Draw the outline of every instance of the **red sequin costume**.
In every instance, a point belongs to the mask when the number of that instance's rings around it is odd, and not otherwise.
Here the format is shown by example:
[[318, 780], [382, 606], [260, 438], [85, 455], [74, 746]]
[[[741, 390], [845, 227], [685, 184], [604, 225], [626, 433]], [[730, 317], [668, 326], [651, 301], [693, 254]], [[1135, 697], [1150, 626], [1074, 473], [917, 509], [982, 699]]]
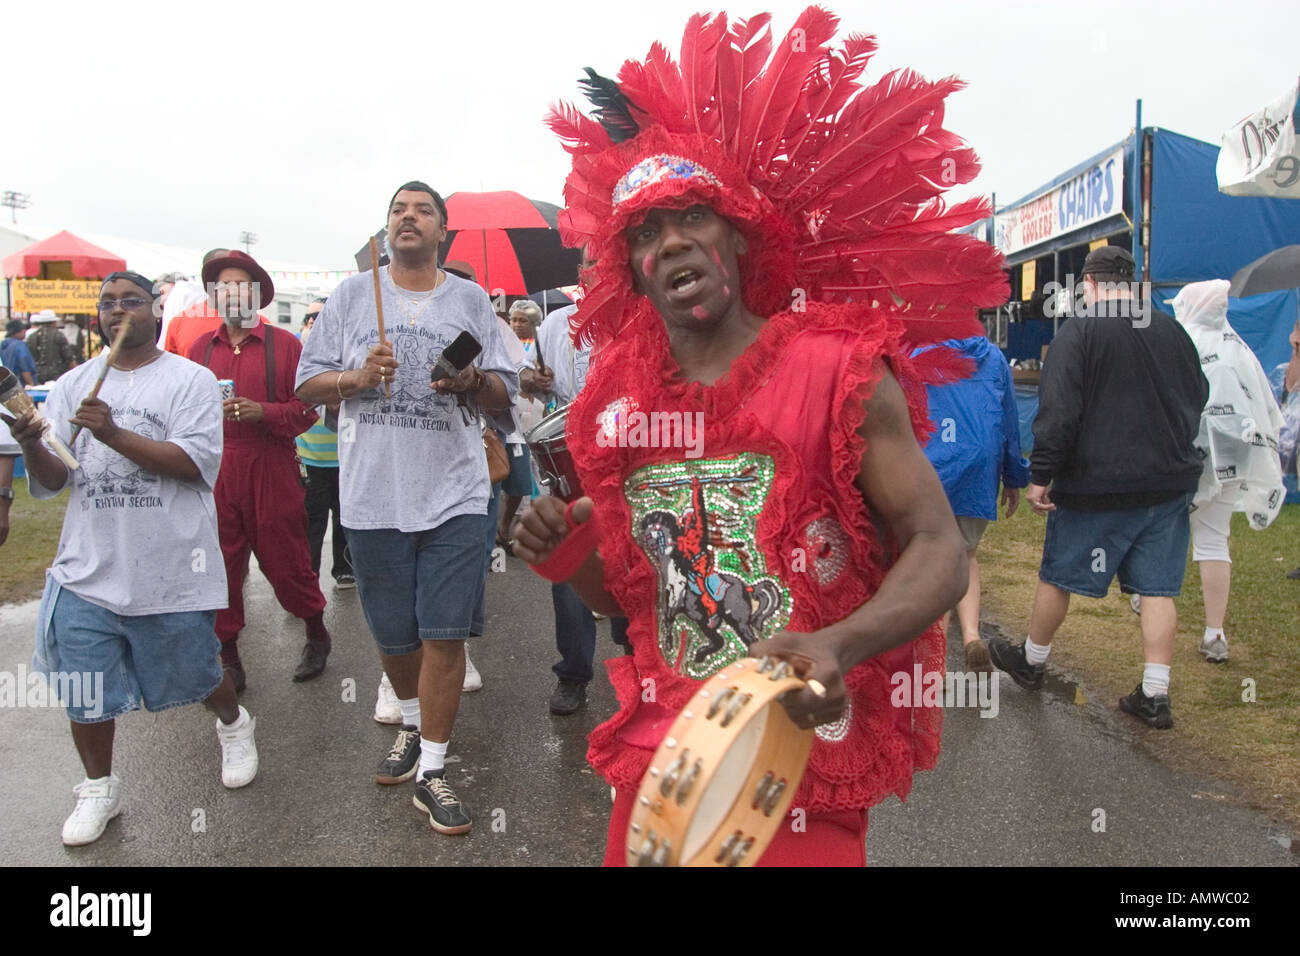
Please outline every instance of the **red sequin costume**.
[[[661, 738], [700, 682], [778, 631], [813, 632], [843, 618], [872, 597], [894, 560], [895, 542], [876, 528], [855, 482], [863, 452], [864, 405], [887, 366], [903, 386], [918, 441], [928, 437], [924, 384], [962, 371], [937, 348], [920, 368], [905, 357], [915, 344], [979, 333], [974, 309], [1006, 301], [1006, 280], [994, 249], [951, 230], [988, 214], [987, 203], [974, 199], [947, 210], [938, 194], [978, 172], [974, 154], [942, 126], [943, 98], [961, 85], [953, 78], [933, 83], [899, 70], [868, 89], [856, 83], [875, 47], [874, 39], [854, 33], [833, 50], [834, 16], [809, 7], [782, 43], [773, 43], [766, 14], [729, 24], [725, 15], [690, 19], [677, 65], [657, 43], [644, 60], [624, 63], [616, 85], [593, 74], [587, 83], [600, 123], [562, 105], [548, 120], [574, 157], [559, 225], [568, 245], [586, 245], [596, 265], [583, 276], [585, 297], [571, 321], [574, 335], [602, 350], [568, 418], [568, 445], [600, 520], [606, 585], [629, 617], [633, 655], [609, 662], [621, 710], [591, 734], [589, 760], [621, 793], [611, 837]], [[753, 343], [712, 387], [681, 379], [661, 317], [633, 287], [625, 230], [651, 208], [682, 208], [707, 203], [744, 233], [750, 251], [740, 259], [739, 289], [750, 312], [770, 318]], [[913, 769], [932, 767], [938, 753], [940, 711], [891, 706], [891, 674], [942, 669], [944, 647], [936, 626], [911, 642], [858, 665], [846, 675], [850, 703], [841, 720], [821, 728], [793, 805], [814, 814], [864, 810], [890, 793], [908, 794]], [[689, 419], [703, 426], [698, 452], [660, 440], [663, 428]]]

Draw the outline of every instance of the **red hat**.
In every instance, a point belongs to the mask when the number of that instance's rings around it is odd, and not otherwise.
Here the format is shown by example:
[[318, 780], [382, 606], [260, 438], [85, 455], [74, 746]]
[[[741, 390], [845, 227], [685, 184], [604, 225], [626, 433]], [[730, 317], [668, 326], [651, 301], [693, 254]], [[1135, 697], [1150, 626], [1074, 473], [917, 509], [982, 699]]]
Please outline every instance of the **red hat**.
[[229, 267], [239, 268], [249, 273], [253, 282], [257, 284], [261, 294], [259, 308], [267, 308], [274, 299], [275, 290], [271, 277], [250, 255], [233, 249], [223, 256], [204, 263], [202, 269], [202, 279], [206, 287], [215, 283], [222, 270]]

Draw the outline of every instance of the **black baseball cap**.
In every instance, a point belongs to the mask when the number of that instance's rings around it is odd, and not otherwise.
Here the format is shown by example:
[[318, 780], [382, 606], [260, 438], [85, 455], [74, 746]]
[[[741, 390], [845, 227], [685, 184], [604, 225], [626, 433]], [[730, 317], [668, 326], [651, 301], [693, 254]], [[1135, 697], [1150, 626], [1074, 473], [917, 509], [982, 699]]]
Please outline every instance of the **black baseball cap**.
[[1135, 274], [1135, 260], [1127, 250], [1117, 246], [1106, 246], [1090, 251], [1085, 259], [1082, 270], [1083, 276], [1096, 274], [1116, 276], [1122, 279], [1132, 279]]

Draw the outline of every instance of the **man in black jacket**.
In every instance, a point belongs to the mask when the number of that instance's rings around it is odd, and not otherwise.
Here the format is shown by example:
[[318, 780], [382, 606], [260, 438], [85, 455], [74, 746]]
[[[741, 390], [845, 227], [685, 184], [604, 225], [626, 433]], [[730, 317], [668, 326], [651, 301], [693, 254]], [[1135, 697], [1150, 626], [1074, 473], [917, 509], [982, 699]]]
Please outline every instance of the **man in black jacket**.
[[1053, 636], [1067, 615], [1070, 593], [1103, 598], [1117, 573], [1123, 593], [1140, 593], [1145, 668], [1141, 684], [1120, 701], [1120, 708], [1158, 729], [1172, 727], [1168, 689], [1177, 617], [1173, 599], [1181, 593], [1189, 536], [1189, 505], [1203, 466], [1192, 446], [1209, 392], [1196, 349], [1183, 328], [1170, 316], [1154, 311], [1137, 292], [1133, 257], [1121, 247], [1109, 246], [1091, 251], [1083, 264], [1085, 313], [1068, 321], [1054, 339], [1044, 368], [1026, 501], [1048, 521], [1028, 640], [1019, 646], [996, 638], [990, 644], [991, 660], [1027, 690], [1041, 686]]

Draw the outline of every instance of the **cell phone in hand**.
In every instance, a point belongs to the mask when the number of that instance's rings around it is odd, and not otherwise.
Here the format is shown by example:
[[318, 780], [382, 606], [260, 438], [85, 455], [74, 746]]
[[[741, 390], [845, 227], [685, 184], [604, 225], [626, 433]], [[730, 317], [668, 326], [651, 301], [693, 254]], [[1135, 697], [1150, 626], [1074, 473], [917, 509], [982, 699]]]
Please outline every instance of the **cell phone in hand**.
[[436, 382], [440, 380], [454, 378], [470, 364], [482, 351], [482, 346], [469, 331], [462, 331], [456, 339], [441, 352], [431, 370], [431, 381]]

